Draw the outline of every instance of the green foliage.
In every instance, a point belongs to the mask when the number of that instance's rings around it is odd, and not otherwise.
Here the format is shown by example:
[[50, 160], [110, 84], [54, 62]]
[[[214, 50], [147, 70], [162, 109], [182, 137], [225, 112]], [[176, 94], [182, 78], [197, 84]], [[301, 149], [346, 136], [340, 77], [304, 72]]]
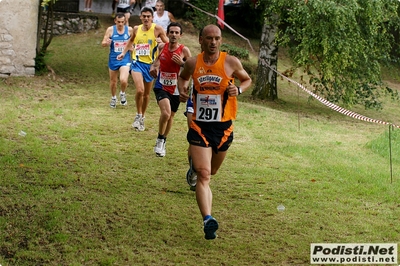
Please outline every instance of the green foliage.
[[238, 57], [240, 59], [248, 60], [249, 58], [249, 51], [246, 49], [232, 45], [225, 43], [224, 42], [221, 46], [221, 51], [224, 51], [230, 54], [231, 55]]
[[[216, 19], [196, 9], [190, 8], [186, 13], [184, 17], [186, 19], [190, 21], [196, 28], [200, 29], [209, 24], [214, 24], [216, 23]], [[218, 6], [218, 2], [214, 0], [192, 0], [194, 1], [190, 1], [190, 3], [199, 8], [203, 10], [212, 14], [216, 14], [216, 10]]]
[[382, 0], [376, 1], [354, 0], [305, 1], [289, 0], [281, 0], [279, 1], [270, 1], [271, 5], [269, 11], [279, 14], [281, 19], [278, 39], [279, 45], [290, 47], [293, 60], [298, 67], [302, 67], [310, 77], [309, 83], [313, 86], [315, 91], [329, 100], [349, 106], [357, 104], [361, 104], [368, 108], [381, 108], [379, 97], [382, 92], [381, 71], [380, 61], [390, 57], [390, 53], [393, 42], [393, 36], [388, 30], [388, 21], [394, 22], [397, 16], [398, 1], [390, 1]]
[[55, 3], [57, 0], [41, 0], [41, 5], [42, 7], [46, 7], [50, 5]]
[[46, 68], [47, 69], [45, 61], [45, 55], [43, 54], [38, 54], [35, 58], [35, 73], [36, 75], [40, 75], [45, 72]]
[[390, 56], [387, 61], [391, 63], [395, 63], [400, 66], [400, 5], [398, 5], [397, 12], [398, 16], [395, 16], [388, 19], [387, 26], [389, 30], [393, 37], [391, 51]]

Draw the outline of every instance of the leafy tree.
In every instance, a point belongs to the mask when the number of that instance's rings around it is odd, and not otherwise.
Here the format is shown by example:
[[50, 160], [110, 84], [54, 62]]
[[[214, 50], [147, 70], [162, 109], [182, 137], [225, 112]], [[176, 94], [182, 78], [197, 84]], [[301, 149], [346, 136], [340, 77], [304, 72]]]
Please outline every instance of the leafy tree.
[[390, 30], [393, 35], [394, 39], [391, 52], [391, 57], [389, 58], [390, 62], [395, 63], [400, 66], [400, 5], [399, 3], [397, 10], [397, 16], [392, 18], [388, 23], [388, 26]]
[[[382, 85], [380, 62], [390, 57], [390, 53], [393, 42], [393, 34], [389, 29], [389, 25], [398, 22], [398, 11], [399, 1], [395, 0], [377, 0], [373, 1], [357, 0], [259, 0], [267, 4], [266, 18], [262, 36], [268, 36], [268, 45], [264, 45], [261, 39], [259, 68], [266, 68], [261, 63], [272, 63], [272, 67], [276, 69], [276, 63], [270, 58], [266, 58], [265, 54], [274, 54], [277, 50], [277, 45], [289, 48], [295, 67], [301, 67], [309, 77], [309, 82], [313, 87], [315, 92], [325, 97], [330, 101], [347, 105], [361, 104], [368, 108], [381, 108], [379, 97], [382, 91], [388, 92], [395, 96], [397, 94]], [[273, 78], [266, 85], [265, 76], [258, 76], [253, 95], [266, 98], [273, 99], [277, 97], [277, 90]], [[275, 49], [273, 53], [265, 50]], [[259, 69], [258, 74], [264, 71]]]

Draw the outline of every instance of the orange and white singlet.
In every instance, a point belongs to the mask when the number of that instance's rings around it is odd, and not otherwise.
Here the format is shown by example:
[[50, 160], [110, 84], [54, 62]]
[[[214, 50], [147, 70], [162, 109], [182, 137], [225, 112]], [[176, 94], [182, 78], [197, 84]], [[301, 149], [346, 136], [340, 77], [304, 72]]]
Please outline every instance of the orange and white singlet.
[[224, 65], [225, 64], [226, 52], [220, 52], [220, 55], [215, 64], [210, 66], [205, 64], [203, 58], [203, 53], [198, 55], [196, 65], [192, 76], [194, 85], [193, 96], [193, 105], [194, 111], [193, 116], [195, 121], [210, 122], [223, 122], [236, 119], [237, 107], [237, 101], [236, 97], [229, 97], [227, 90], [226, 91], [229, 82], [234, 83], [233, 77], [228, 77], [225, 72]]

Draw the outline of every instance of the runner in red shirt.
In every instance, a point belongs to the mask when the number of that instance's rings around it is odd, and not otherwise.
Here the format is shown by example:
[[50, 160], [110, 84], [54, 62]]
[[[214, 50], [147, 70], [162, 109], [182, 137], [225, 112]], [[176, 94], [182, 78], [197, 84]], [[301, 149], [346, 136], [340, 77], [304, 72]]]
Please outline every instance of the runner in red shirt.
[[159, 55], [150, 68], [150, 74], [157, 79], [154, 88], [154, 92], [161, 112], [159, 120], [159, 126], [158, 135], [154, 149], [157, 156], [164, 157], [166, 153], [165, 145], [166, 143], [166, 138], [172, 126], [174, 116], [178, 109], [180, 103], [179, 98], [179, 92], [177, 86], [177, 82], [180, 70], [187, 58], [191, 57], [190, 49], [179, 42], [182, 35], [182, 28], [180, 24], [176, 22], [173, 22], [168, 25], [167, 32], [167, 37], [169, 38], [169, 42], [164, 44], [162, 43], [158, 45]]

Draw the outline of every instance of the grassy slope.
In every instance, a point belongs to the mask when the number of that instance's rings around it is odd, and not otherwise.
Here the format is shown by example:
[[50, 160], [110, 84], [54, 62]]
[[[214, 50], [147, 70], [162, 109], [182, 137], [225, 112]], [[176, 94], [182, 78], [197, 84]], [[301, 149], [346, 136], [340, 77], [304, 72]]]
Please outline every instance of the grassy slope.
[[[136, 132], [129, 128], [135, 113], [132, 83], [128, 90], [128, 106], [111, 110], [108, 106], [107, 50], [100, 47], [104, 28], [84, 34], [56, 37], [50, 48], [49, 64], [55, 71], [56, 77], [12, 78], [1, 81], [0, 137], [0, 264], [5, 265], [309, 265], [309, 243], [319, 242], [360, 243], [397, 242], [399, 233], [397, 223], [400, 216], [398, 196], [399, 184], [399, 147], [397, 130], [393, 131], [394, 178], [391, 184], [387, 148], [387, 127], [355, 120], [334, 112], [314, 101], [308, 102], [307, 96], [285, 82], [280, 83], [280, 102], [260, 104], [251, 100], [248, 92], [242, 97], [238, 119], [235, 123], [235, 141], [221, 170], [213, 179], [214, 214], [220, 221], [219, 238], [214, 241], [204, 241], [201, 220], [194, 197], [185, 182], [186, 164], [185, 117], [179, 113], [169, 138], [166, 158], [156, 158], [152, 150], [157, 131], [158, 110], [153, 95], [147, 116], [147, 132]], [[368, 116], [395, 122], [399, 105], [388, 102], [388, 109], [381, 112], [357, 110]], [[183, 41], [195, 51], [197, 35], [186, 35]], [[281, 203], [287, 208], [283, 213], [275, 209]], [[282, 56], [280, 68], [290, 63]], [[26, 137], [17, 136], [20, 129], [28, 133]]]

